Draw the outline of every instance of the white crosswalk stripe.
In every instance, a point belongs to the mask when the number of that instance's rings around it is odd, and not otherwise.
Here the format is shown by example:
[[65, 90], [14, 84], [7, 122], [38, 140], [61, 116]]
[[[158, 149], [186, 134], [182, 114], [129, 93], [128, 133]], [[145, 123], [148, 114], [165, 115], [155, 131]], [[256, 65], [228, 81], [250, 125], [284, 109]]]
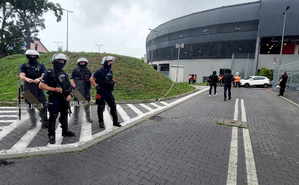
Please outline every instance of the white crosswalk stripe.
[[29, 145], [34, 138], [40, 130], [41, 128], [41, 124], [42, 126], [41, 122], [37, 122], [37, 123], [36, 127], [33, 128], [27, 131], [25, 135], [11, 148], [11, 150], [20, 151], [24, 151]]
[[0, 115], [0, 118], [8, 118], [17, 119], [19, 117], [16, 115]]
[[109, 131], [113, 129], [113, 123], [110, 113], [110, 109], [109, 111], [107, 106], [105, 106], [105, 110], [103, 114], [104, 121], [105, 127], [106, 130]]
[[157, 103], [150, 103], [150, 105], [154, 106], [156, 108], [160, 108], [162, 106], [155, 104]]
[[16, 120], [0, 120], [0, 124], [3, 123], [12, 123]]
[[81, 128], [80, 137], [79, 141], [82, 142], [88, 141], [88, 140], [92, 139], [92, 124], [86, 120], [86, 115], [85, 111], [83, 111], [84, 115], [83, 116]]
[[152, 108], [144, 104], [140, 104], [140, 106], [141, 106], [147, 110], [150, 111], [154, 110]]
[[119, 105], [117, 103], [117, 110], [121, 117], [124, 122], [125, 122], [131, 119], [124, 109]]
[[138, 116], [143, 114], [143, 112], [139, 110], [136, 106], [132, 104], [128, 104], [128, 107], [132, 109]]

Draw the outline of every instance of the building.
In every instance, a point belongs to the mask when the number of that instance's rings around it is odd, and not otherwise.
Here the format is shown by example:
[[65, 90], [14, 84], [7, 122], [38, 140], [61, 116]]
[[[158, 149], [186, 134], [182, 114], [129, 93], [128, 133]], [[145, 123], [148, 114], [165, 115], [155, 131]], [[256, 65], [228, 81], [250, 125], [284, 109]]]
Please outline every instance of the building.
[[35, 39], [30, 45], [30, 49], [32, 49], [38, 51], [40, 53], [48, 53], [49, 51], [43, 44], [39, 39]]
[[[197, 74], [199, 81], [201, 81], [215, 70], [221, 73], [226, 69], [232, 69], [233, 72], [239, 72], [244, 77], [255, 74], [257, 70], [263, 67], [274, 69], [282, 63], [299, 60], [299, 11], [299, 1], [269, 0], [262, 0], [256, 2], [227, 6], [195, 13], [174, 19], [160, 25], [151, 31], [146, 40], [147, 61], [155, 67], [159, 71], [164, 73], [174, 80], [183, 81], [188, 81], [188, 74]], [[286, 19], [286, 27], [285, 38], [283, 48], [283, 57], [280, 61], [280, 53], [282, 33], [284, 18], [283, 12], [286, 11], [287, 6], [291, 7], [287, 10]], [[179, 50], [175, 45], [184, 43], [184, 48], [180, 49], [180, 56], [178, 61], [178, 54]]]

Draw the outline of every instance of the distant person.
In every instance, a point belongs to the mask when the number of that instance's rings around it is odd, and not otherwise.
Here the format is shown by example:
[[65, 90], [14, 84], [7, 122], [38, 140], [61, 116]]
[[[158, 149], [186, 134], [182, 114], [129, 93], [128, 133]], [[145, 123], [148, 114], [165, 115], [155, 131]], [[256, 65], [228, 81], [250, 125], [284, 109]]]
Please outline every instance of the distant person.
[[240, 84], [241, 78], [239, 73], [237, 72], [235, 76], [234, 77], [234, 87], [236, 87], [240, 88], [241, 85]]
[[193, 83], [195, 84], [197, 81], [197, 74], [194, 74], [194, 78]]
[[284, 96], [284, 94], [286, 86], [288, 79], [288, 77], [287, 72], [284, 72], [280, 78], [279, 83], [280, 89], [279, 96]]
[[223, 79], [224, 75], [222, 74], [219, 75], [219, 81], [218, 79], [219, 83], [219, 87], [220, 85], [222, 88], [223, 84]]
[[213, 74], [209, 76], [208, 82], [210, 87], [209, 94], [210, 97], [212, 94], [212, 90], [214, 87], [214, 96], [218, 95], [217, 94], [217, 85], [219, 76], [218, 78], [217, 73], [216, 71], [213, 71]]
[[193, 75], [191, 74], [189, 74], [188, 78], [189, 84], [191, 84], [193, 79]]
[[224, 101], [226, 101], [227, 99], [227, 91], [228, 93], [228, 100], [232, 100], [231, 99], [231, 89], [232, 83], [234, 80], [234, 78], [232, 74], [231, 75], [231, 70], [227, 70], [225, 74], [224, 75], [223, 79], [224, 87]]

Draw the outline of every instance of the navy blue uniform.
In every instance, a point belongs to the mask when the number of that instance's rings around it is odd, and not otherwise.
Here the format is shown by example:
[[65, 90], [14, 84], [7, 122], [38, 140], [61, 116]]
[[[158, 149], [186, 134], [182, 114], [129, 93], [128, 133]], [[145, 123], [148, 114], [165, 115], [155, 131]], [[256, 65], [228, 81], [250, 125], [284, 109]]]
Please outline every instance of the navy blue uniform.
[[231, 89], [232, 83], [234, 80], [234, 78], [232, 74], [230, 73], [226, 73], [228, 74], [225, 74], [223, 79], [224, 87], [224, 100], [228, 99], [227, 98], [227, 90], [228, 92], [228, 98], [230, 101], [231, 97]]
[[[90, 89], [91, 91], [91, 86], [90, 79], [92, 75], [90, 71], [87, 67], [88, 66], [79, 66], [73, 70], [71, 78], [75, 81], [76, 87], [76, 88], [86, 100], [87, 101], [89, 102], [91, 100]], [[86, 115], [86, 120], [90, 122], [92, 122], [90, 114], [90, 108], [89, 104], [88, 104], [84, 106], [84, 107]], [[80, 112], [80, 106], [75, 106], [74, 118], [75, 120], [76, 121], [78, 120], [79, 110]], [[76, 123], [78, 122], [74, 122]]]
[[[43, 104], [42, 108], [39, 109], [39, 112], [43, 125], [46, 125], [47, 117], [46, 98], [44, 92], [43, 94], [43, 90], [39, 89], [38, 84], [33, 83], [29, 83], [25, 81], [24, 84], [23, 88], [24, 92], [28, 91], [42, 104]], [[37, 62], [33, 63], [29, 63], [23, 64], [20, 67], [20, 73], [25, 73], [26, 77], [34, 80], [39, 78], [43, 76], [42, 75], [46, 73], [46, 69], [44, 65]], [[25, 101], [29, 104], [30, 108], [28, 111], [29, 112], [32, 123], [35, 124], [36, 122], [35, 114], [35, 110], [30, 103], [26, 100]]]
[[107, 66], [107, 62], [102, 68], [94, 73], [93, 76], [95, 79], [96, 83], [98, 86], [96, 87], [97, 91], [96, 102], [98, 106], [98, 111], [97, 109], [99, 122], [100, 123], [100, 127], [103, 127], [103, 113], [105, 109], [105, 102], [107, 103], [110, 108], [110, 113], [112, 117], [114, 126], [115, 125], [119, 125], [115, 101], [114, 97], [112, 93], [112, 92], [114, 88], [113, 74], [111, 68], [112, 67]]
[[47, 71], [42, 80], [42, 82], [53, 88], [61, 88], [63, 89], [63, 93], [54, 92], [48, 91], [48, 109], [50, 114], [49, 121], [48, 135], [50, 136], [54, 136], [55, 138], [56, 119], [57, 119], [59, 113], [60, 113], [59, 122], [61, 123], [62, 131], [62, 135], [63, 135], [68, 132], [68, 119], [69, 103], [70, 102], [66, 101], [66, 97], [71, 94], [71, 87], [68, 76], [64, 71], [57, 72], [51, 69]]

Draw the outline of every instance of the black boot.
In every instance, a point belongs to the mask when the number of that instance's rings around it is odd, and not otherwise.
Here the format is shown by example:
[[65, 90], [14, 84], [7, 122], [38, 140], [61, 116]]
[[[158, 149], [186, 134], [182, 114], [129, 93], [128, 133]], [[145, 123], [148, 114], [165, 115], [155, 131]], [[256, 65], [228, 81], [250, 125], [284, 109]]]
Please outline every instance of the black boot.
[[100, 128], [105, 129], [105, 126], [103, 121], [99, 121], [99, 126]]
[[67, 132], [63, 132], [62, 135], [64, 137], [75, 137], [75, 133], [74, 133], [71, 131], [65, 131]]
[[121, 122], [116, 122], [118, 123], [113, 123], [113, 126], [120, 127], [121, 127], [123, 126], [119, 123]]
[[49, 143], [51, 144], [55, 144], [56, 143], [55, 138], [55, 136], [49, 136]]

